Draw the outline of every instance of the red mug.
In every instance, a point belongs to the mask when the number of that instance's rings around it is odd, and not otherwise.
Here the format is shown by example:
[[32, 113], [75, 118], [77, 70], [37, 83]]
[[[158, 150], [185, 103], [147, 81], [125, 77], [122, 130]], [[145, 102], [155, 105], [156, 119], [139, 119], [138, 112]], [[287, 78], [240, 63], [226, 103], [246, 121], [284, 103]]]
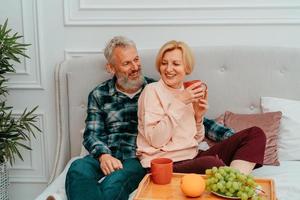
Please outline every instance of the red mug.
[[200, 80], [193, 80], [191, 81], [187, 81], [183, 83], [184, 87], [185, 88], [186, 88], [193, 84], [197, 82], [201, 82], [201, 85], [199, 87], [203, 88], [205, 92], [205, 93], [203, 97], [204, 98], [206, 98], [207, 92], [207, 85], [203, 82]]
[[155, 184], [166, 185], [164, 184], [169, 184], [171, 181], [173, 173], [173, 162], [171, 159], [167, 158], [156, 158], [152, 160], [151, 161], [151, 176], [152, 180]]

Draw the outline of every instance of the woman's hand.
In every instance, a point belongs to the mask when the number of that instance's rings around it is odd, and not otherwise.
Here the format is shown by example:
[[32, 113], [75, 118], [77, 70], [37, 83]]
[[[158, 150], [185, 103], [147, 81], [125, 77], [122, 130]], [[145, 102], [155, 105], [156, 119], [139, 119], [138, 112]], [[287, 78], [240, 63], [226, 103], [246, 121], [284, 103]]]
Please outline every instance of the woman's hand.
[[194, 83], [185, 89], [178, 95], [175, 97], [177, 98], [185, 104], [193, 103], [198, 102], [201, 98], [201, 97], [205, 96], [206, 91], [205, 90], [204, 88], [200, 87], [201, 83], [202, 82], [198, 82]]
[[195, 114], [195, 119], [197, 123], [202, 122], [204, 116], [207, 111], [209, 106], [208, 107], [208, 103], [207, 98], [205, 99], [199, 99], [199, 101], [193, 103], [193, 106]]

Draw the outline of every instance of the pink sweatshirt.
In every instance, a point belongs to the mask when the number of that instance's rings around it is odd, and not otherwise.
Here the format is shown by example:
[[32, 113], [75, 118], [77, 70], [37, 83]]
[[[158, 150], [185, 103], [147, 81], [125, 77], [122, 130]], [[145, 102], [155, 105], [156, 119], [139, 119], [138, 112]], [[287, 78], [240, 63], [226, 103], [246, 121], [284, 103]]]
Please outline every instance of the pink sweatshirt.
[[184, 88], [178, 89], [169, 88], [161, 79], [159, 82], [148, 84], [144, 89], [138, 101], [138, 119], [137, 154], [143, 167], [150, 167], [150, 162], [153, 158], [162, 157], [166, 157], [171, 159], [175, 162], [194, 158], [198, 152], [198, 143], [202, 141], [204, 137], [204, 127], [202, 123], [196, 126], [196, 122], [194, 116], [194, 112], [192, 104], [186, 105], [175, 97]]

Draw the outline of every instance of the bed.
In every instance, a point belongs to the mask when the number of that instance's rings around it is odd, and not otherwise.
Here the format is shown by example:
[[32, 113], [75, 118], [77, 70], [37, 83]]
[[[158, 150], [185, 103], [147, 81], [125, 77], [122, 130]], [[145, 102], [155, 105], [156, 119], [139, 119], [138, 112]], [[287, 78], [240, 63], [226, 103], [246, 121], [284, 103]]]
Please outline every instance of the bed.
[[[275, 97], [293, 100], [297, 102], [300, 100], [300, 49], [284, 47], [240, 46], [215, 46], [213, 47], [193, 47], [196, 59], [196, 66], [194, 72], [187, 79], [201, 79], [207, 83], [209, 90], [209, 102], [210, 108], [207, 114], [208, 118], [216, 118], [227, 110], [238, 113], [260, 113], [264, 111], [261, 105], [261, 97]], [[86, 106], [88, 93], [99, 83], [111, 77], [104, 69], [105, 61], [103, 54], [72, 58], [64, 61], [58, 65], [55, 72], [57, 117], [57, 133], [58, 139], [57, 143], [55, 163], [52, 174], [50, 178], [49, 185], [35, 200], [53, 199], [62, 200], [66, 199], [64, 188], [65, 175], [71, 162], [80, 157], [82, 146], [82, 135], [81, 131], [84, 127], [84, 122], [86, 111]], [[260, 177], [271, 178], [275, 180], [277, 198], [281, 200], [300, 199], [300, 175], [299, 171], [300, 165], [300, 151], [295, 151], [295, 158], [287, 159], [279, 155], [280, 166], [271, 166], [267, 165], [254, 171], [253, 175]], [[158, 49], [151, 49], [147, 50], [139, 50], [140, 55], [143, 65], [143, 74], [157, 79], [159, 75], [156, 71], [154, 66], [155, 56]], [[300, 134], [293, 134], [294, 141], [300, 141]], [[299, 122], [300, 116], [296, 120], [296, 126]], [[284, 139], [284, 134], [279, 137]]]

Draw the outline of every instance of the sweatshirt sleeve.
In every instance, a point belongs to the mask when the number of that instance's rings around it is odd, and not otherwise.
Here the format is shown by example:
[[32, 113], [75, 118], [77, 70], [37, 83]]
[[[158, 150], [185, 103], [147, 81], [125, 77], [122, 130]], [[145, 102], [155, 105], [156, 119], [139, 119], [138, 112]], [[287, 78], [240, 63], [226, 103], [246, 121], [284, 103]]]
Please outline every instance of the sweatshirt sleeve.
[[178, 121], [182, 118], [186, 105], [180, 101], [174, 98], [168, 103], [168, 100], [163, 98], [164, 97], [157, 92], [157, 88], [148, 85], [144, 90], [140, 97], [139, 102], [139, 109], [138, 116], [142, 124], [140, 127], [140, 132], [150, 145], [156, 148], [161, 148], [167, 144], [171, 140], [173, 131], [178, 125]]
[[197, 123], [196, 122], [197, 133], [195, 137], [195, 139], [196, 139], [198, 143], [202, 142], [205, 136], [205, 129], [203, 123], [203, 119], [201, 122]]

